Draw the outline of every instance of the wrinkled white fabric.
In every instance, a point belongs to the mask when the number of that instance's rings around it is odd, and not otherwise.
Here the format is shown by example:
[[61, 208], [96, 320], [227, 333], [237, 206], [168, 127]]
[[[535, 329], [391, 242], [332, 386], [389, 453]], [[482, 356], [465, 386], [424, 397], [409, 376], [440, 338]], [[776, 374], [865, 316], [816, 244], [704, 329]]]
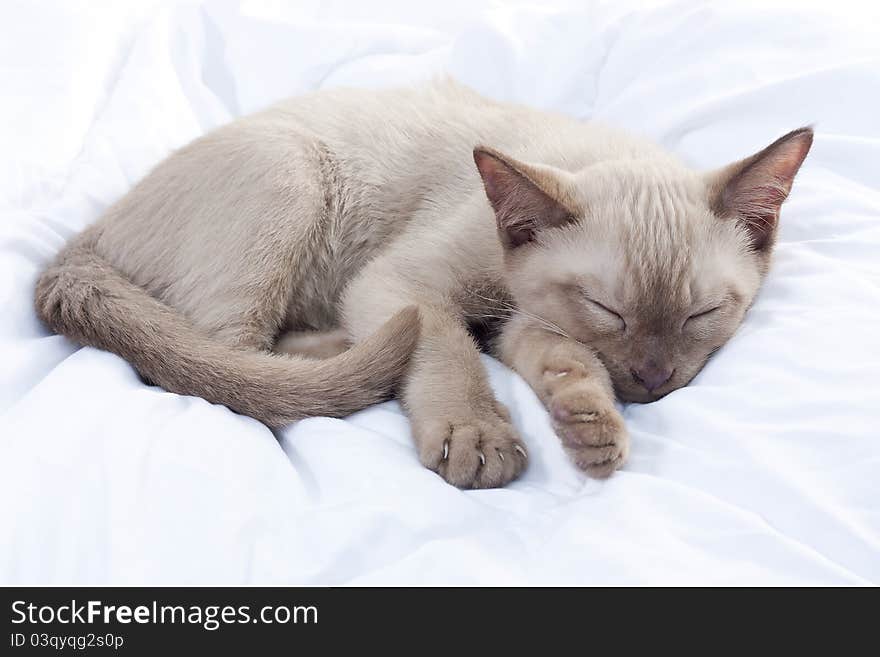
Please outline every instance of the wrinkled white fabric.
[[[880, 66], [875, 15], [855, 4], [703, 3], [566, 3], [554, 7], [456, 1], [437, 3], [243, 2], [184, 4], [7, 2], [0, 11], [0, 537], [0, 583], [158, 584], [219, 583], [395, 584], [785, 584], [880, 583], [880, 345]], [[655, 403], [624, 408], [634, 447], [627, 467], [605, 482], [589, 480], [568, 463], [541, 406], [523, 380], [487, 357], [495, 392], [508, 405], [530, 451], [531, 465], [521, 479], [502, 490], [459, 492], [419, 465], [400, 406], [392, 401], [341, 420], [315, 417], [274, 435], [260, 423], [200, 400], [145, 386], [122, 359], [48, 334], [32, 311], [32, 288], [38, 271], [71, 235], [90, 222], [172, 149], [226, 121], [292, 94], [341, 85], [376, 87], [422, 79], [444, 70], [487, 94], [605, 121], [648, 135], [699, 167], [714, 167], [751, 153], [791, 129], [815, 122], [817, 139], [785, 208], [775, 267], [743, 327], [692, 384]]]

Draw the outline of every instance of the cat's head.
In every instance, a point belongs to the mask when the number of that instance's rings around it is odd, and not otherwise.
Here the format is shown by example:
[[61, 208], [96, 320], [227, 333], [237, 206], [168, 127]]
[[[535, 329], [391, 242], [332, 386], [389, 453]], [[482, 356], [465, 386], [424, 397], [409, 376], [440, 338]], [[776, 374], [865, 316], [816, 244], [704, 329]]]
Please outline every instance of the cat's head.
[[780, 208], [811, 145], [812, 129], [804, 128], [788, 134], [751, 157], [710, 173], [696, 173], [669, 159], [625, 159], [602, 162], [573, 173], [545, 165], [520, 162], [488, 148], [475, 148], [474, 158], [496, 218], [499, 236], [504, 248], [507, 283], [521, 311], [593, 348], [606, 366], [619, 397], [628, 401], [650, 402], [690, 382], [711, 355], [730, 338], [740, 324], [767, 271], [777, 230]]

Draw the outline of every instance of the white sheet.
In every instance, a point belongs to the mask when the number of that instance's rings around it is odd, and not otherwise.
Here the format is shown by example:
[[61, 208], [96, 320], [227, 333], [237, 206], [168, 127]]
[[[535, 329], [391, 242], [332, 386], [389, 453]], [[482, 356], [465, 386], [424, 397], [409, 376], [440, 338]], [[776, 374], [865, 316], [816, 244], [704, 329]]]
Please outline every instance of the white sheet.
[[[5, 3], [0, 11], [0, 300], [0, 583], [637, 584], [880, 583], [880, 385], [880, 121], [880, 63], [874, 15], [857, 6], [762, 3], [572, 4], [551, 9], [456, 0], [442, 3], [336, 3], [210, 2], [198, 5], [34, 2]], [[32, 286], [38, 271], [67, 238], [89, 223], [169, 151], [212, 127], [285, 96], [335, 85], [380, 86], [418, 79], [443, 70], [491, 95], [605, 120], [651, 136], [699, 166], [715, 166], [748, 154], [790, 129], [815, 121], [817, 138], [785, 210], [776, 266], [742, 329], [691, 385], [654, 404], [625, 408], [634, 446], [628, 466], [605, 483], [588, 480], [568, 463], [539, 403], [519, 377], [487, 358], [496, 392], [510, 408], [531, 452], [531, 466], [521, 479], [503, 490], [461, 492], [420, 466], [398, 403], [387, 403], [342, 420], [310, 418], [278, 434], [222, 407], [144, 386], [122, 359], [48, 334], [31, 311]]]

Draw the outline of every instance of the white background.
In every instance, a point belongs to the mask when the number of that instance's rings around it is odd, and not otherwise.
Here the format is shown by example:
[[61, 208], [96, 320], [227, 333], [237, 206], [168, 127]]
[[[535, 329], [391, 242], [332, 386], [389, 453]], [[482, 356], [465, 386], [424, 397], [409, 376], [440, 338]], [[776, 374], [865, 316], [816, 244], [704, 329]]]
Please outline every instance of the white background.
[[[453, 0], [434, 3], [250, 2], [160, 3], [4, 2], [0, 10], [0, 583], [240, 583], [743, 584], [880, 582], [880, 437], [880, 349], [880, 59], [877, 10], [854, 3], [487, 3]], [[793, 128], [814, 122], [817, 140], [784, 210], [776, 264], [744, 326], [692, 384], [654, 404], [624, 408], [634, 444], [629, 465], [606, 483], [588, 480], [568, 463], [537, 400], [518, 377], [486, 358], [497, 393], [509, 406], [531, 452], [531, 466], [522, 479], [503, 490], [459, 492], [419, 465], [400, 406], [390, 402], [344, 420], [306, 419], [278, 435], [222, 407], [144, 386], [122, 359], [48, 334], [31, 311], [32, 287], [38, 271], [62, 245], [171, 150], [223, 122], [289, 95], [339, 85], [374, 87], [422, 79], [445, 71], [489, 95], [603, 120], [652, 137], [697, 167], [713, 167], [747, 155]]]

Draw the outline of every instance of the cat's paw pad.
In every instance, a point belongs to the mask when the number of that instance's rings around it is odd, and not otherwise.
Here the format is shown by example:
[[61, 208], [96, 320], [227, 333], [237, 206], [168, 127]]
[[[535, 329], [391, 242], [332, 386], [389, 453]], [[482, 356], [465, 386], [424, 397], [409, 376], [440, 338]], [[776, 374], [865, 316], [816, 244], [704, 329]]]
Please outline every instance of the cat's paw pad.
[[430, 422], [414, 428], [420, 447], [420, 457], [423, 464], [440, 475], [449, 483], [460, 488], [491, 488], [503, 486], [517, 477], [524, 469], [527, 463], [527, 453], [514, 428], [500, 413], [490, 411], [484, 414], [475, 414], [470, 417], [455, 420]]
[[570, 456], [577, 466], [591, 476], [601, 478], [607, 477], [624, 464], [629, 452], [629, 439], [622, 416], [603, 392], [588, 382], [581, 381], [558, 390], [552, 397], [548, 405], [554, 428]]

